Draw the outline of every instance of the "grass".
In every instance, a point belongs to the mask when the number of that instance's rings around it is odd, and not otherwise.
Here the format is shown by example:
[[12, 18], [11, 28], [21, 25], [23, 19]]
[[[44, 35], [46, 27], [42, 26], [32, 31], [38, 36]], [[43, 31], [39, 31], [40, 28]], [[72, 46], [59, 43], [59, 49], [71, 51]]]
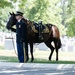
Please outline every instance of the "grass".
[[[42, 63], [46, 64], [44, 63], [51, 64], [75, 64], [75, 52], [67, 52], [59, 51], [59, 61], [55, 61], [56, 57], [56, 53], [54, 52], [52, 57], [52, 61], [48, 61], [48, 56], [49, 58], [50, 51], [46, 50], [48, 51], [44, 51], [36, 50], [34, 53], [35, 61], [34, 59], [33, 63]], [[7, 62], [18, 62], [17, 56], [16, 55], [14, 51], [15, 50], [3, 50], [5, 51], [1, 50], [0, 51], [0, 61]], [[28, 63], [31, 63], [29, 59]], [[30, 57], [31, 57], [30, 53], [29, 56]]]
[[4, 56], [0, 56], [0, 61], [7, 62], [18, 62], [18, 61], [17, 57], [12, 57]]
[[[34, 58], [36, 59], [32, 62], [34, 63], [38, 63], [51, 64], [75, 64], [75, 61], [53, 61], [55, 60], [51, 61], [46, 60], [48, 59], [44, 59]], [[12, 57], [4, 56], [0, 56], [0, 61], [5, 62], [18, 62], [18, 61], [17, 57]], [[31, 63], [29, 59], [28, 63]]]
[[75, 61], [54, 61], [56, 60], [51, 61], [42, 59], [38, 60], [40, 59], [36, 59], [32, 62], [35, 63], [41, 63], [54, 64], [75, 64]]

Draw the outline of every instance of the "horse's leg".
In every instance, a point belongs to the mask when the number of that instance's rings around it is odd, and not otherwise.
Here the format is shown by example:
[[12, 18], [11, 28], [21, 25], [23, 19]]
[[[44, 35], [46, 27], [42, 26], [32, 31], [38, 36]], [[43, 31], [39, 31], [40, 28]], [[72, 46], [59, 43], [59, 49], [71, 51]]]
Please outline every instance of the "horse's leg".
[[50, 57], [49, 55], [49, 60], [51, 60], [54, 50], [55, 49], [51, 44], [52, 41], [50, 40], [46, 41], [45, 43], [51, 50]]
[[33, 44], [34, 43], [30, 42], [30, 47], [31, 57], [31, 61], [32, 63], [34, 59], [33, 54]]
[[52, 29], [52, 35], [53, 41], [55, 45], [56, 53], [56, 61], [58, 61], [58, 51], [60, 47], [61, 49], [61, 45], [60, 34], [58, 28], [56, 26], [52, 26], [51, 31]]
[[56, 61], [58, 61], [58, 39], [54, 39], [54, 41], [56, 52]]
[[[51, 60], [54, 51], [54, 47], [51, 45], [50, 49], [51, 49], [51, 53], [50, 53], [49, 60]], [[52, 47], [53, 47], [53, 48]], [[51, 48], [52, 48], [52, 49]]]

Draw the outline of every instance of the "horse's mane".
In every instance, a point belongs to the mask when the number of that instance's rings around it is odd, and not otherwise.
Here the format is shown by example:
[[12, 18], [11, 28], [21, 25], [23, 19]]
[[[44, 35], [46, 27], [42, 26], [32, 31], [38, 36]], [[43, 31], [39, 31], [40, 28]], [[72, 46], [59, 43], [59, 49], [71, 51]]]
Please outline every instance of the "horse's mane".
[[[23, 18], [24, 22], [28, 23], [26, 24], [30, 23], [32, 26], [35, 22], [36, 24], [36, 22], [29, 20], [25, 18]], [[50, 23], [46, 24], [42, 24], [50, 27], [54, 26], [56, 26]]]
[[22, 19], [27, 25], [27, 27], [30, 27], [34, 25], [34, 22], [29, 20], [25, 18], [22, 18]]
[[30, 21], [25, 18], [22, 18], [23, 21], [27, 23], [28, 22]]

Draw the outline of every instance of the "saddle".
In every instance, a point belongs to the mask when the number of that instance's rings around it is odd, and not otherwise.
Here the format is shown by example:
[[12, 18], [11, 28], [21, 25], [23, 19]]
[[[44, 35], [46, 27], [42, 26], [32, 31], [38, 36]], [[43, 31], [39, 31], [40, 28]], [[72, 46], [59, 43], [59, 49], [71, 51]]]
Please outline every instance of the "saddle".
[[[42, 25], [37, 24], [39, 23], [34, 23], [32, 26], [32, 30], [36, 33], [40, 33], [38, 32], [43, 33], [49, 33], [49, 28], [46, 26], [42, 24]], [[39, 32], [39, 30], [40, 30], [40, 31]]]

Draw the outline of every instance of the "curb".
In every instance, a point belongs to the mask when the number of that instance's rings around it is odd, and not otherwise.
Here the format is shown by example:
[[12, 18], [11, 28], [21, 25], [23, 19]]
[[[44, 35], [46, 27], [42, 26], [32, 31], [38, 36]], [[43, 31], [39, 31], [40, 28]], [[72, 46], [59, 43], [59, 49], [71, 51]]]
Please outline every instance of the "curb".
[[16, 63], [4, 62], [0, 62], [0, 67], [3, 67], [1, 68], [5, 67], [10, 68], [8, 67], [21, 68], [26, 68], [24, 67], [29, 68], [45, 68], [58, 69], [75, 69], [75, 64], [47, 64], [35, 63]]

